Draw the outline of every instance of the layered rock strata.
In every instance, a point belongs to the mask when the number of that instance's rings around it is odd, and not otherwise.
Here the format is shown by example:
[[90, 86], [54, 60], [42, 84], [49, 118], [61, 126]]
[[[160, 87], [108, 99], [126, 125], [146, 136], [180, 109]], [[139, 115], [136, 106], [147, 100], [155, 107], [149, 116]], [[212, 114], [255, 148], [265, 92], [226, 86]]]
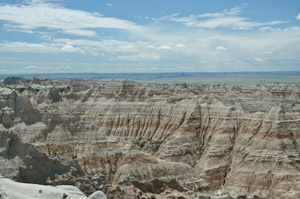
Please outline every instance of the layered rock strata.
[[47, 184], [70, 183], [90, 193], [99, 188], [107, 192], [108, 198], [115, 198], [119, 194], [121, 198], [141, 198], [150, 193], [163, 198], [180, 198], [231, 197], [236, 198], [245, 196], [249, 198], [300, 198], [300, 174], [299, 169], [300, 153], [300, 89], [299, 85], [275, 84], [268, 84], [248, 86], [210, 85], [194, 85], [140, 84], [129, 81], [121, 82], [81, 81], [49, 82], [49, 84], [29, 86], [14, 90], [6, 88], [0, 90], [1, 125], [0, 160], [6, 166], [0, 168], [0, 173], [4, 176], [16, 179], [20, 181]]

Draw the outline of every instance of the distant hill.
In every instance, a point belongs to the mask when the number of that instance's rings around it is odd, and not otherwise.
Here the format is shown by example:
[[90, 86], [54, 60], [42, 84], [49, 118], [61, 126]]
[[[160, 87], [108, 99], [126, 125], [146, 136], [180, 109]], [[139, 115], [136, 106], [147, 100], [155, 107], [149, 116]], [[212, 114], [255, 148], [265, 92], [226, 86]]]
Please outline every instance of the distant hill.
[[63, 80], [64, 79], [100, 79], [107, 80], [111, 79], [120, 80], [132, 80], [143, 83], [201, 83], [206, 84], [215, 83], [238, 84], [252, 84], [268, 82], [275, 83], [275, 82], [294, 83], [300, 83], [300, 71], [279, 71], [277, 72], [197, 72], [193, 73], [187, 72], [165, 73], [112, 73], [108, 74], [102, 73], [62, 73], [40, 74], [12, 74], [14, 75], [6, 74], [0, 74], [0, 79], [2, 80], [10, 76], [16, 76], [24, 78], [28, 78], [37, 77], [42, 78]]

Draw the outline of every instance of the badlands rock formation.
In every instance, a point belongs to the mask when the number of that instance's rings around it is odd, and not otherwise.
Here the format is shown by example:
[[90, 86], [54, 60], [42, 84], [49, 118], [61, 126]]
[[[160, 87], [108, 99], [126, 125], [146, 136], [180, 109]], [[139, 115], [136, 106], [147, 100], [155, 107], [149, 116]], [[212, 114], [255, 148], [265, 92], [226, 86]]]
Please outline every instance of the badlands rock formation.
[[0, 199], [32, 199], [36, 198], [41, 199], [67, 199], [65, 198], [72, 199], [107, 199], [103, 192], [99, 191], [94, 193], [87, 198], [79, 189], [73, 186], [68, 185], [54, 186], [56, 187], [51, 186], [39, 185], [35, 184], [23, 183], [15, 182], [9, 179], [4, 178], [0, 176]]
[[103, 190], [109, 199], [156, 198], [180, 199], [207, 198], [300, 198], [300, 85], [267, 84], [248, 86], [214, 85], [196, 85], [140, 84], [130, 81], [119, 82], [115, 81], [106, 82], [94, 80], [74, 81], [34, 80], [20, 80], [19, 85], [9, 86], [0, 89], [0, 175], [22, 182], [50, 185], [74, 185], [85, 193], [90, 194], [97, 190]]

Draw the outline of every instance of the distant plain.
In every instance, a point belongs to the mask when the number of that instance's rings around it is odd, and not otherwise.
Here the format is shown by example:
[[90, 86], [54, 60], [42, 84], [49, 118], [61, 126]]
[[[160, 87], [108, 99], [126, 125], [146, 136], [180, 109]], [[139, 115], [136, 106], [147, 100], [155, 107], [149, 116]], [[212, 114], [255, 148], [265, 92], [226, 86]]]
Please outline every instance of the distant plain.
[[30, 78], [35, 77], [61, 80], [74, 79], [91, 79], [112, 80], [110, 79], [119, 80], [130, 80], [142, 83], [174, 84], [182, 83], [195, 84], [219, 84], [223, 83], [228, 84], [247, 85], [265, 83], [281, 83], [296, 84], [300, 84], [300, 71], [286, 71], [282, 72], [218, 72], [204, 72], [188, 73], [184, 72], [172, 73], [56, 73], [34, 74], [0, 74], [0, 81], [9, 76], [17, 76], [26, 78]]

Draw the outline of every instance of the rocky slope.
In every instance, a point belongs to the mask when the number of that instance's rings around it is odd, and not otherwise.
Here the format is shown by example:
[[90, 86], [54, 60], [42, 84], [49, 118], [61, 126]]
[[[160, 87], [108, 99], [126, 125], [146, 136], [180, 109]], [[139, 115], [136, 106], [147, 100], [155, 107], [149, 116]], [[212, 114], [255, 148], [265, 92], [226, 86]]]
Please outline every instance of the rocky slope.
[[39, 185], [36, 184], [22, 183], [15, 182], [9, 179], [4, 178], [0, 176], [0, 199], [32, 199], [36, 198], [43, 199], [67, 199], [65, 198], [72, 199], [107, 199], [103, 192], [98, 191], [87, 197], [77, 188], [73, 186], [68, 185], [54, 186], [56, 187], [51, 186]]
[[143, 85], [129, 81], [120, 82], [114, 81], [107, 82], [94, 80], [78, 81], [52, 81], [34, 79], [21, 81], [22, 85], [0, 89], [0, 123], [0, 166], [0, 175], [24, 182], [55, 185], [70, 184], [89, 194], [99, 189], [103, 190], [109, 198], [146, 198], [152, 195], [158, 198], [241, 198], [300, 198], [300, 89], [299, 85], [275, 84], [268, 84], [248, 86], [210, 85], [194, 85], [180, 84], [176, 85], [150, 84]]

